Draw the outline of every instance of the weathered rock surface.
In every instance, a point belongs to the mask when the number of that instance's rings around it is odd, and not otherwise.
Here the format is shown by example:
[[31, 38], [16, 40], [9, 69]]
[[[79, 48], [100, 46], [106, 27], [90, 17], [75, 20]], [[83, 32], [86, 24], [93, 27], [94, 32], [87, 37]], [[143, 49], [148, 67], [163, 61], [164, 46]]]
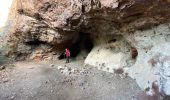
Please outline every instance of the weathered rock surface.
[[132, 66], [129, 70], [130, 76], [131, 76], [136, 79], [140, 87], [145, 88], [145, 89], [149, 87], [149, 91], [150, 90], [155, 92], [155, 88], [153, 88], [153, 85], [156, 83], [159, 88], [160, 91], [166, 94], [170, 95], [169, 93], [170, 91], [169, 86], [170, 81], [169, 76], [169, 72], [170, 68], [169, 64], [169, 57], [170, 53], [169, 52], [170, 48], [169, 37], [170, 31], [169, 24], [164, 24], [150, 30], [142, 31], [137, 31], [131, 36], [127, 36], [128, 39], [132, 39], [132, 37], [134, 41], [131, 43], [136, 47], [138, 51], [138, 55], [137, 60], [134, 66]]
[[[163, 94], [165, 94], [170, 95], [169, 93], [170, 83], [169, 75], [170, 65], [169, 67], [170, 61], [169, 56], [170, 44], [169, 39], [170, 31], [169, 24], [163, 24], [154, 28], [142, 31], [140, 30], [137, 31], [132, 34], [125, 34], [124, 36], [125, 40], [130, 44], [122, 45], [118, 44], [116, 48], [106, 48], [109, 47], [107, 43], [101, 44], [103, 46], [96, 46], [90, 53], [85, 61], [86, 64], [89, 64], [98, 67], [98, 69], [105, 70], [103, 71], [113, 72], [117, 69], [121, 68], [125, 69], [123, 73], [128, 73], [128, 75], [135, 79], [141, 88], [146, 89], [146, 90], [149, 95], [153, 95], [157, 94], [157, 89]], [[133, 58], [132, 51], [130, 47], [131, 46], [132, 46], [136, 48], [137, 52], [137, 56], [134, 60]], [[117, 53], [115, 51], [118, 47], [124, 49], [118, 49]], [[120, 55], [120, 54], [124, 53], [124, 56]], [[129, 52], [124, 52], [127, 50]], [[127, 63], [130, 62], [132, 63]]]
[[125, 68], [125, 69], [132, 66], [135, 62], [135, 58], [134, 60], [131, 56], [131, 47], [125, 39], [125, 38], [119, 35], [119, 36], [118, 36], [111, 35], [100, 38], [96, 39], [96, 44], [92, 50], [87, 57], [85, 61], [86, 64], [89, 64], [98, 67], [98, 69], [99, 69], [110, 72], [114, 72], [114, 70], [121, 68]]
[[[86, 33], [90, 33], [94, 39], [96, 35], [115, 34], [121, 34], [130, 32], [134, 32], [136, 30], [141, 29], [139, 30], [151, 28], [153, 26], [169, 21], [170, 12], [169, 7], [169, 1], [167, 0], [124, 0], [106, 0], [108, 1], [102, 0], [87, 0], [83, 1], [77, 0], [46, 0], [31, 0], [33, 1], [22, 0], [22, 2], [19, 0], [14, 0], [12, 8], [9, 19], [10, 26], [11, 28], [9, 37], [8, 41], [9, 47], [13, 49], [9, 53], [17, 52], [21, 51], [18, 47], [22, 49], [23, 52], [20, 53], [25, 54], [30, 54], [35, 46], [29, 45], [34, 43], [47, 45], [54, 49], [62, 49], [66, 47], [69, 47], [77, 41], [80, 32]], [[26, 48], [25, 45], [32, 47], [30, 48]]]
[[[168, 52], [170, 43], [170, 25], [168, 24], [170, 21], [170, 0], [30, 0], [32, 1], [24, 0], [14, 0], [7, 26], [5, 28], [11, 29], [5, 32], [4, 46], [6, 55], [11, 56], [12, 55], [19, 60], [28, 59], [33, 59], [44, 60], [43, 56], [48, 56], [54, 53], [51, 52], [59, 52], [63, 50], [67, 47], [72, 49], [77, 52], [83, 43], [79, 42], [84, 38], [81, 37], [92, 38], [88, 40], [85, 39], [86, 46], [89, 43], [93, 43], [94, 48], [85, 61], [86, 64], [97, 66], [101, 65], [105, 62], [106, 66], [105, 71], [113, 72], [113, 69], [120, 68], [129, 68], [128, 72], [130, 76], [134, 78], [142, 89], [146, 89], [147, 88], [154, 93], [153, 84], [157, 84], [159, 88], [159, 91], [167, 95], [170, 95], [170, 82], [169, 76], [170, 64], [169, 57], [170, 53]], [[123, 37], [115, 42], [114, 39], [117, 35]], [[91, 47], [85, 46], [86, 48], [92, 49]]]

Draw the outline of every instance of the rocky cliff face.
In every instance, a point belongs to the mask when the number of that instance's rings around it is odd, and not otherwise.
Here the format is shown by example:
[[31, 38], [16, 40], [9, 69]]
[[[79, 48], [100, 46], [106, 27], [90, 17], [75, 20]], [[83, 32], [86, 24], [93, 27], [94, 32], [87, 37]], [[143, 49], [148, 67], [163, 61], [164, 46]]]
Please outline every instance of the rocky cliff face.
[[141, 88], [146, 89], [150, 93], [155, 94], [155, 88], [158, 87], [160, 92], [164, 94], [170, 95], [170, 58], [169, 48], [170, 34], [170, 0], [28, 0], [14, 0], [9, 19], [10, 31], [5, 34], [5, 38], [4, 46], [9, 49], [5, 50], [7, 56], [13, 56], [18, 59], [51, 59], [55, 52], [60, 52], [66, 48], [70, 48], [72, 52], [72, 56], [76, 56], [78, 52], [85, 51], [89, 53], [84, 63], [96, 66], [102, 70], [112, 72], [117, 72], [118, 69], [122, 69], [121, 74], [124, 73], [128, 74], [135, 79]]

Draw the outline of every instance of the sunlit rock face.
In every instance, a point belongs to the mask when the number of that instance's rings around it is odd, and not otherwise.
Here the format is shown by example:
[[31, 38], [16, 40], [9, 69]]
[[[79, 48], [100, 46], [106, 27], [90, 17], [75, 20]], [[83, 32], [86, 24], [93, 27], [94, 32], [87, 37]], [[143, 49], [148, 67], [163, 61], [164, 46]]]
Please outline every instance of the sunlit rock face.
[[170, 54], [169, 52], [170, 48], [170, 40], [169, 42], [170, 29], [169, 24], [163, 24], [154, 28], [142, 31], [137, 31], [132, 35], [126, 35], [126, 37], [132, 45], [133, 45], [137, 48], [138, 54], [136, 61], [136, 62], [133, 66], [129, 68], [129, 75], [135, 79], [139, 85], [141, 87], [147, 91], [150, 95], [155, 95], [153, 94], [157, 93], [157, 89], [164, 94], [170, 95], [169, 87], [170, 81], [169, 74], [170, 67], [169, 63], [170, 59], [169, 60]]
[[87, 64], [95, 66], [102, 70], [115, 73], [117, 69], [122, 69], [121, 73], [126, 73], [136, 80], [140, 87], [147, 90], [151, 95], [150, 91], [154, 94], [153, 84], [159, 87], [159, 91], [164, 94], [170, 95], [169, 75], [166, 71], [170, 69], [169, 64], [169, 60], [168, 58], [170, 53], [166, 50], [169, 50], [169, 38], [170, 4], [170, 0], [28, 0], [14, 0], [9, 17], [8, 22], [10, 30], [6, 32], [4, 42], [4, 48], [8, 48], [3, 53], [18, 60], [31, 59], [36, 59], [43, 60], [47, 58], [50, 59], [55, 54], [61, 52], [66, 48], [69, 48], [74, 54], [86, 49], [89, 53], [85, 60], [85, 64]]
[[125, 69], [132, 66], [135, 62], [136, 59], [133, 59], [131, 54], [132, 48], [130, 44], [127, 41], [122, 35], [104, 35], [106, 36], [99, 37], [95, 39], [94, 47], [87, 57], [85, 61], [86, 64], [92, 65], [98, 67], [98, 69], [105, 71], [111, 72], [114, 73], [114, 71], [120, 68], [125, 68]]

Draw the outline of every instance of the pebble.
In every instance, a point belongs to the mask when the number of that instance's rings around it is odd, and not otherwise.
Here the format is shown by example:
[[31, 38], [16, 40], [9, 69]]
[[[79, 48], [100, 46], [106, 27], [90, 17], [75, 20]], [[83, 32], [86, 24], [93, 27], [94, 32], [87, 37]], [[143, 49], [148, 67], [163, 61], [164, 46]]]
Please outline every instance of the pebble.
[[30, 67], [29, 69], [34, 69], [34, 67]]
[[5, 69], [5, 66], [0, 66], [0, 70], [1, 70]]
[[70, 75], [73, 73], [71, 72], [67, 73]]
[[10, 100], [11, 99], [12, 100], [16, 97], [15, 96], [11, 96]]
[[84, 84], [85, 83], [80, 83], [79, 87], [80, 86], [83, 86]]
[[9, 80], [8, 79], [4, 79], [3, 82], [4, 83], [8, 82]]
[[53, 91], [55, 90], [51, 90], [51, 93], [55, 92]]
[[54, 64], [51, 64], [50, 67], [54, 67]]

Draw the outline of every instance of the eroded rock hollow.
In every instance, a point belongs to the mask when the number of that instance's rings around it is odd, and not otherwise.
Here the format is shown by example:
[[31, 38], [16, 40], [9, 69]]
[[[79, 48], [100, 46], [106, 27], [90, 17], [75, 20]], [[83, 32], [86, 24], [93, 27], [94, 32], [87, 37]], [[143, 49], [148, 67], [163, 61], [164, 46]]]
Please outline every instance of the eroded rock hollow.
[[65, 48], [69, 48], [72, 52], [72, 56], [75, 57], [80, 54], [85, 58], [85, 64], [87, 64], [95, 66], [102, 70], [114, 73], [118, 70], [122, 69], [121, 74], [127, 74], [136, 80], [140, 87], [144, 90], [146, 89], [150, 94], [154, 94], [155, 89], [153, 88], [153, 84], [159, 88], [159, 92], [166, 95], [170, 95], [170, 49], [170, 0], [30, 0], [32, 1], [24, 0], [14, 0], [9, 17], [7, 26], [9, 30], [3, 36], [4, 40], [2, 48], [6, 48], [8, 49], [3, 49], [5, 54], [10, 57], [14, 57], [16, 60], [37, 59], [41, 60], [48, 59], [52, 59], [57, 54], [60, 60], [62, 57], [62, 53]]

